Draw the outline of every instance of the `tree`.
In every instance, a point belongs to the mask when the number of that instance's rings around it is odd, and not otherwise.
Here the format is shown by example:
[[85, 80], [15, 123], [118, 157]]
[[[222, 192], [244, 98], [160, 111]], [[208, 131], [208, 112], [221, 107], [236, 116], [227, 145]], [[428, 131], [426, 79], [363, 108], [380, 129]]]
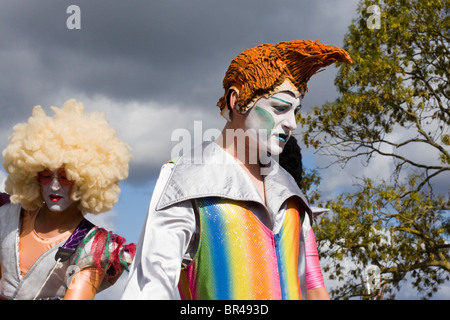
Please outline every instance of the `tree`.
[[[366, 296], [361, 289], [360, 278], [363, 270], [369, 265], [378, 265], [387, 286], [384, 291], [393, 298], [393, 288], [398, 288], [407, 275], [414, 279], [414, 287], [426, 297], [430, 297], [442, 281], [449, 280], [449, 222], [445, 215], [450, 206], [447, 199], [433, 190], [433, 179], [450, 171], [450, 138], [449, 31], [450, 23], [448, 1], [442, 0], [414, 1], [380, 0], [376, 5], [378, 10], [367, 12], [373, 1], [361, 0], [358, 9], [359, 15], [350, 26], [344, 40], [344, 46], [354, 61], [353, 66], [341, 64], [335, 83], [340, 93], [339, 98], [314, 109], [313, 113], [298, 119], [306, 129], [303, 138], [304, 143], [317, 149], [318, 153], [333, 156], [333, 162], [344, 166], [353, 159], [360, 159], [369, 166], [375, 155], [392, 158], [396, 166], [389, 181], [377, 181], [361, 178], [356, 192], [342, 195], [327, 204], [334, 214], [322, 217], [316, 232], [321, 255], [332, 260], [326, 267], [333, 277], [343, 280], [344, 284], [331, 293], [336, 297]], [[350, 257], [356, 265], [344, 279], [342, 262]], [[379, 13], [379, 24], [375, 29], [368, 22], [371, 15]]]
[[[383, 294], [388, 298], [395, 298], [394, 288], [398, 290], [408, 275], [413, 280], [412, 284], [423, 297], [431, 297], [442, 283], [449, 280], [450, 272], [449, 252], [450, 220], [444, 213], [449, 204], [443, 195], [432, 197], [425, 193], [411, 192], [402, 197], [408, 189], [408, 185], [390, 186], [384, 182], [375, 187], [370, 179], [362, 179], [360, 192], [341, 195], [336, 199], [327, 203], [334, 215], [321, 217], [316, 225], [315, 230], [321, 259], [327, 261], [324, 271], [330, 274], [330, 278], [340, 281], [341, 285], [330, 292], [334, 298], [349, 298], [357, 296], [365, 298], [375, 298], [378, 292], [369, 295], [361, 280], [365, 271], [371, 265], [378, 267], [384, 286]], [[351, 267], [345, 261], [351, 261]]]

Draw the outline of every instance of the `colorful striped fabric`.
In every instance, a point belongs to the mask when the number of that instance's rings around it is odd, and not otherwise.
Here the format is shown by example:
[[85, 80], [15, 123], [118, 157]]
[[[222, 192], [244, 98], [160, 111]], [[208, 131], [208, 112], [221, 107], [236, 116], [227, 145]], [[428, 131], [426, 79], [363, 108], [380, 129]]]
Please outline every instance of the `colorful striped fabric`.
[[300, 283], [297, 273], [300, 230], [300, 217], [294, 200], [288, 200], [285, 220], [280, 232], [276, 235], [269, 229], [249, 210], [240, 202], [222, 198], [210, 197], [197, 200], [199, 211], [201, 228], [199, 246], [196, 255], [192, 261], [182, 272], [179, 288], [182, 298], [189, 299], [237, 300], [242, 299], [264, 300], [269, 299], [301, 299]]

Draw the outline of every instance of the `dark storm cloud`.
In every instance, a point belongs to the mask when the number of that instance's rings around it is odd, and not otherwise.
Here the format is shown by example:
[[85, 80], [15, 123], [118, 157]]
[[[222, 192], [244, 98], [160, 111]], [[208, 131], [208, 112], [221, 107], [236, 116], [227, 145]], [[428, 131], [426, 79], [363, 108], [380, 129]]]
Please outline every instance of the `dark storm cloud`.
[[[57, 0], [1, 0], [0, 5], [0, 120], [1, 150], [6, 146], [7, 138], [13, 124], [24, 121], [30, 116], [32, 107], [39, 104], [45, 107], [52, 105], [60, 106], [68, 98], [104, 96], [115, 102], [125, 103], [133, 101], [144, 103], [152, 101], [160, 105], [192, 106], [218, 116], [218, 109], [214, 106], [222, 93], [222, 79], [231, 60], [245, 49], [263, 43], [272, 43], [296, 39], [317, 39], [324, 43], [340, 46], [347, 27], [355, 13], [357, 0], [327, 1], [285, 1], [252, 0], [242, 1], [181, 0], [151, 1], [131, 0], [127, 1], [93, 0], [77, 1]], [[327, 71], [317, 75], [310, 83], [311, 94], [305, 99], [304, 106], [323, 103], [325, 98], [333, 99], [336, 93], [333, 84], [335, 70], [331, 65]], [[69, 30], [65, 24], [70, 15], [65, 11], [72, 4], [78, 5], [81, 11], [81, 30]], [[156, 170], [141, 163], [133, 168], [132, 176], [147, 177]]]
[[[90, 94], [100, 94], [121, 100], [137, 100], [154, 99], [171, 103], [183, 101], [207, 101], [214, 104], [221, 93], [221, 80], [231, 59], [244, 49], [261, 43], [297, 39], [316, 39], [338, 45], [342, 42], [343, 30], [329, 27], [321, 18], [319, 5], [323, 7], [325, 2], [331, 6], [333, 2], [279, 1], [172, 1], [75, 1], [81, 10], [81, 30], [68, 30], [66, 26], [68, 15], [65, 10], [74, 1], [25, 1], [7, 0], [0, 5], [0, 27], [2, 39], [0, 53], [2, 57], [0, 90], [4, 98], [1, 108], [15, 112], [17, 106], [28, 108], [45, 100], [45, 96], [65, 88]], [[351, 17], [349, 12], [348, 24]]]

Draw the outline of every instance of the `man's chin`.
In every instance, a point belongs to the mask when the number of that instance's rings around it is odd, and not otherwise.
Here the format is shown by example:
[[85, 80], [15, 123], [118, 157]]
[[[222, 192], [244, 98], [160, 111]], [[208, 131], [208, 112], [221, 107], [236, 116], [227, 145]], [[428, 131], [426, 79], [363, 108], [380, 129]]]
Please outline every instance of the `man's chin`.
[[286, 144], [285, 142], [277, 142], [279, 143], [274, 143], [270, 145], [267, 149], [267, 153], [271, 154], [273, 156], [277, 156], [281, 154]]

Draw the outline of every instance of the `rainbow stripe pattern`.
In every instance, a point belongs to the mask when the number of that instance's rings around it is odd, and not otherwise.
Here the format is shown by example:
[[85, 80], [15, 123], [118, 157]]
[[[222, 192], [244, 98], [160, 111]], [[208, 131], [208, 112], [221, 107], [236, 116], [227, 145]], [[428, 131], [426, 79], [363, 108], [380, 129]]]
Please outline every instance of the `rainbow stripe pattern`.
[[292, 199], [288, 200], [285, 220], [279, 233], [275, 234], [269, 229], [249, 210], [241, 202], [215, 197], [196, 199], [198, 205], [201, 229], [199, 245], [196, 255], [189, 265], [182, 270], [179, 285], [180, 294], [183, 299], [244, 300], [287, 299], [301, 299], [301, 293], [298, 275], [298, 258], [300, 231], [300, 218], [296, 202]]

